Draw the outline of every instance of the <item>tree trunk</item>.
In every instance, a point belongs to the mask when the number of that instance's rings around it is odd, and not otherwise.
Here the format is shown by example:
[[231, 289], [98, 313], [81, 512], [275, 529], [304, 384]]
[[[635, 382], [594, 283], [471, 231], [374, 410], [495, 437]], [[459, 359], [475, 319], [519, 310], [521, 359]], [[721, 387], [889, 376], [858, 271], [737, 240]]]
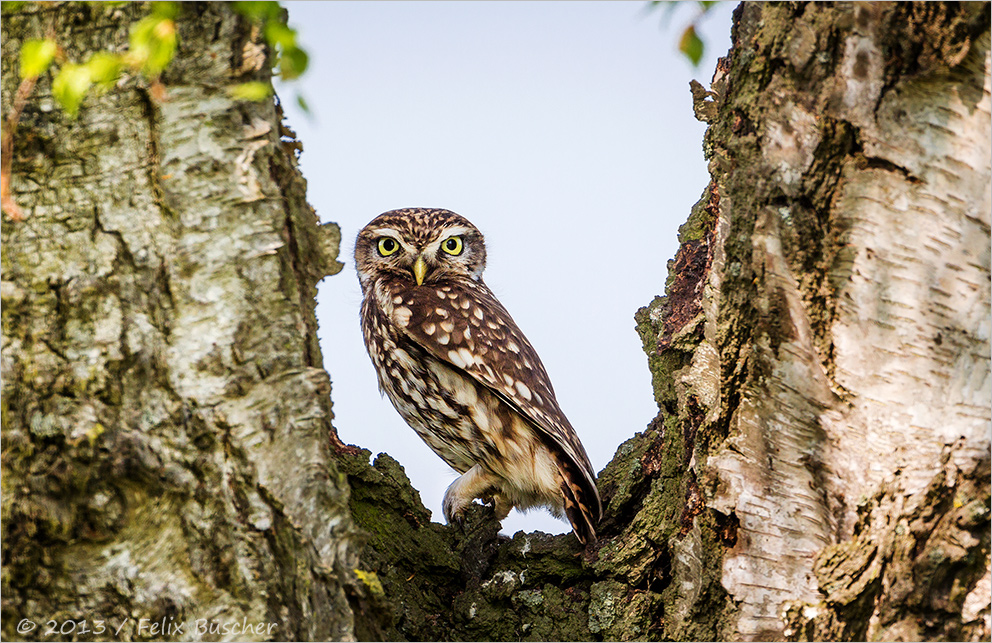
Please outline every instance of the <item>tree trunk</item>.
[[[360, 547], [347, 504], [347, 486], [332, 459], [329, 388], [314, 330], [315, 283], [337, 269], [337, 227], [318, 227], [290, 145], [281, 143], [280, 114], [273, 103], [233, 102], [225, 89], [248, 79], [268, 82], [270, 72], [257, 31], [222, 3], [184, 7], [178, 21], [180, 51], [162, 78], [167, 94], [162, 101], [142, 78], [130, 78], [108, 93], [88, 96], [75, 121], [54, 106], [49, 79], [42, 76], [20, 117], [14, 145], [13, 192], [25, 220], [3, 220], [3, 636], [8, 640], [190, 638], [200, 628], [229, 626], [227, 639], [316, 639], [353, 637], [354, 621], [348, 601]], [[95, 50], [126, 50], [130, 25], [150, 12], [145, 4], [43, 3], [3, 14], [3, 100], [6, 112], [18, 83], [17, 54], [22, 41], [52, 33], [70, 61], [85, 61]]]
[[[717, 72], [710, 97], [696, 89], [698, 108], [713, 120], [706, 139], [711, 166], [710, 223], [702, 226], [706, 271], [690, 298], [700, 315], [658, 325], [659, 338], [694, 336], [692, 357], [679, 371], [667, 370], [675, 388], [670, 411], [699, 418], [694, 459], [706, 508], [737, 528], [720, 561], [721, 584], [735, 601], [735, 633], [743, 638], [876, 639], [980, 639], [989, 637], [989, 352], [990, 76], [988, 4], [897, 3], [843, 5], [747, 4], [738, 13], [733, 52]], [[677, 302], [647, 312], [677, 310]]]
[[[413, 640], [848, 639], [986, 639], [990, 633], [990, 66], [989, 5], [981, 4], [744, 4], [736, 13], [732, 47], [708, 90], [693, 86], [696, 115], [711, 124], [704, 143], [713, 179], [682, 229], [665, 294], [637, 313], [660, 412], [647, 429], [625, 442], [599, 478], [605, 509], [599, 546], [583, 551], [571, 535], [501, 535], [485, 509], [475, 507], [464, 529], [433, 524], [396, 460], [340, 446], [332, 429], [328, 381], [314, 334], [313, 297], [315, 281], [336, 270], [337, 227], [317, 225], [273, 104], [234, 103], [223, 88], [246, 79], [268, 79], [268, 67], [257, 62], [257, 35], [223, 5], [197, 5], [179, 17], [182, 50], [163, 78], [169, 100], [156, 101], [138, 79], [85, 103], [76, 122], [53, 110], [45, 81], [36, 88], [15, 137], [14, 192], [26, 220], [3, 222], [3, 632], [6, 639], [45, 639], [44, 622], [102, 618], [122, 633], [88, 637], [113, 640], [148, 638], [140, 619], [184, 623], [184, 632], [162, 638], [191, 638], [198, 621], [276, 623], [275, 630], [237, 639], [380, 638]], [[144, 7], [60, 6], [3, 15], [3, 97], [6, 106], [16, 87], [15, 49], [53, 24], [71, 58], [126, 42], [127, 25]], [[41, 626], [29, 634], [14, 629], [26, 618]]]

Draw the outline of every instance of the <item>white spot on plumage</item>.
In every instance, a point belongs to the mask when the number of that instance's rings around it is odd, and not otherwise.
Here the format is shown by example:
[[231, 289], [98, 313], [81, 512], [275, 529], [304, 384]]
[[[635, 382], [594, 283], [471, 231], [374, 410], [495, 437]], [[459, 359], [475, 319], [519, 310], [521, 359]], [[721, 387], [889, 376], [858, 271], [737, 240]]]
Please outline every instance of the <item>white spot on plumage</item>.
[[425, 334], [429, 335], [433, 335], [436, 329], [435, 323], [430, 322], [422, 324], [422, 328]]
[[450, 336], [447, 334], [442, 332], [437, 334], [436, 340], [439, 344], [443, 345], [447, 345], [450, 340]]
[[406, 307], [395, 307], [393, 313], [393, 318], [396, 324], [402, 327], [406, 327], [408, 324], [412, 313], [410, 309]]
[[444, 321], [440, 322], [439, 327], [444, 331], [448, 333], [452, 333], [454, 329], [454, 323], [448, 319]]
[[483, 308], [476, 306], [473, 311], [473, 315], [480, 321], [484, 319], [484, 313], [482, 309]]
[[395, 295], [393, 299], [393, 303], [396, 304], [400, 304], [404, 301], [401, 295]]
[[436, 308], [435, 311], [437, 315], [443, 318], [447, 318], [449, 314], [448, 315], [448, 311], [442, 308]]
[[460, 368], [465, 368], [468, 362], [464, 361], [458, 351], [450, 350], [447, 354], [449, 361], [456, 366]]
[[509, 350], [515, 353], [519, 353], [519, 347], [515, 342], [511, 341], [509, 341], [506, 345], [508, 349]]
[[401, 348], [395, 348], [392, 352], [392, 357], [408, 370], [413, 370], [414, 362], [408, 352]]
[[472, 419], [481, 432], [485, 435], [490, 432], [490, 428], [489, 415], [486, 410], [481, 408], [476, 405], [471, 405], [469, 408]]
[[425, 399], [421, 393], [418, 388], [414, 388], [408, 393], [416, 405], [416, 406], [421, 407], [425, 406]]
[[515, 384], [517, 392], [524, 398], [528, 401], [532, 399], [531, 391], [529, 389], [523, 382], [517, 381]]

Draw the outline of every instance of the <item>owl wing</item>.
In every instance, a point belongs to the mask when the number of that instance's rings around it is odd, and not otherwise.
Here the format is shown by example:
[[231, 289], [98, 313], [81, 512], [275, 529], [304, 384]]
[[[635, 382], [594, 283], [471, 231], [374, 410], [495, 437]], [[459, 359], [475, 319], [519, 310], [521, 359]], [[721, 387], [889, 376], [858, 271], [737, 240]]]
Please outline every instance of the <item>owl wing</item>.
[[[410, 338], [437, 358], [465, 372], [498, 396], [532, 424], [567, 458], [562, 468], [575, 470], [562, 472], [570, 489], [563, 488], [566, 511], [574, 527], [573, 513], [584, 507], [588, 512], [589, 530], [593, 529], [602, 512], [592, 467], [584, 448], [558, 405], [550, 380], [536, 352], [505, 309], [481, 280], [425, 284], [394, 295], [394, 319]], [[576, 474], [585, 482], [579, 485]]]

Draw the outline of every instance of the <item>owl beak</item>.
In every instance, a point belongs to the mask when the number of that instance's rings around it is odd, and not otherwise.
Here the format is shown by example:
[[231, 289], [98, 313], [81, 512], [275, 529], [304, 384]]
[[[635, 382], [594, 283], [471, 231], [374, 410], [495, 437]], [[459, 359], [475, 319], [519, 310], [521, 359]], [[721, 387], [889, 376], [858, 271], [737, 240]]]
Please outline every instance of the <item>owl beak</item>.
[[427, 265], [422, 255], [419, 255], [413, 265], [412, 270], [418, 286], [422, 285], [427, 271]]

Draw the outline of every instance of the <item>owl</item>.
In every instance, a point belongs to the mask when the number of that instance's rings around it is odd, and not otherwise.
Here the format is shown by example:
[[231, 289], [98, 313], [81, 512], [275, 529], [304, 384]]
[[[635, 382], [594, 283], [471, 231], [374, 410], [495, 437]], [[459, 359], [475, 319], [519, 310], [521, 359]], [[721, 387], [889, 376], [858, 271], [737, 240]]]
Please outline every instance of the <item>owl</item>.
[[481, 277], [487, 263], [483, 234], [468, 220], [449, 210], [415, 208], [390, 211], [379, 215], [358, 233], [355, 249], [355, 262], [363, 294], [361, 322], [365, 344], [376, 371], [380, 388], [401, 415], [434, 452], [461, 475], [446, 490], [442, 505], [447, 522], [458, 521], [475, 498], [492, 505], [500, 521], [515, 507], [524, 510], [543, 506], [559, 517], [565, 514], [581, 544], [594, 543], [601, 509], [594, 471], [584, 448], [558, 404], [550, 380], [536, 352]]

